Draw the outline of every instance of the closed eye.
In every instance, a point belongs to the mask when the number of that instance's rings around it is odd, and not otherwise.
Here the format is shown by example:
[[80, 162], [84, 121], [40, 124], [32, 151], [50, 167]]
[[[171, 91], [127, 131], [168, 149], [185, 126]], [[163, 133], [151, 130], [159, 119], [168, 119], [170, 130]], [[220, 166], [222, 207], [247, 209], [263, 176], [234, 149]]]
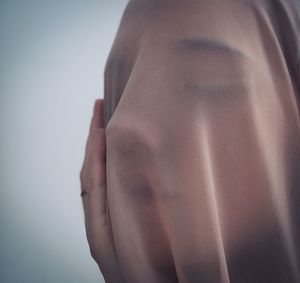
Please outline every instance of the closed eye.
[[249, 57], [244, 53], [240, 50], [222, 41], [216, 40], [215, 39], [200, 37], [202, 38], [187, 38], [181, 39], [175, 42], [175, 47], [178, 49], [195, 52], [208, 51], [210, 51], [218, 53], [225, 53], [233, 55], [239, 57], [241, 57], [249, 59]]

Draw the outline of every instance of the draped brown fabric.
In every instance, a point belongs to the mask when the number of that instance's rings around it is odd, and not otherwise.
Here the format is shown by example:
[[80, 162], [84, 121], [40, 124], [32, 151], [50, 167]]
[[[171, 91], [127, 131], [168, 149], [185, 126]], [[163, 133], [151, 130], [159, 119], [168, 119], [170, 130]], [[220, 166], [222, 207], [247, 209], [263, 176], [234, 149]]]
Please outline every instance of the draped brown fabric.
[[300, 282], [300, 125], [299, 117], [300, 79], [299, 61], [300, 51], [300, 0], [135, 0], [129, 2], [125, 10], [106, 65], [105, 74], [105, 119], [107, 127], [107, 199], [116, 252], [125, 282], [182, 282], [291, 283]]

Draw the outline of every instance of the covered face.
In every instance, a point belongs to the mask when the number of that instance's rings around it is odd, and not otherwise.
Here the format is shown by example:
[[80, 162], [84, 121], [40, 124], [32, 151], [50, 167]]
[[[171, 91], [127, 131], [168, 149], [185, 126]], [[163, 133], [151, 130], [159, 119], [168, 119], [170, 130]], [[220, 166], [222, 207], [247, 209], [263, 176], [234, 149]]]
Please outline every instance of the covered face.
[[121, 269], [127, 283], [186, 282], [300, 282], [300, 244], [296, 240], [300, 238], [300, 143], [299, 98], [300, 86], [299, 59], [300, 5], [293, 0], [255, 1], [230, 0], [222, 1], [130, 1], [124, 13], [107, 62], [105, 72], [105, 111], [107, 143], [107, 197], [115, 247]]

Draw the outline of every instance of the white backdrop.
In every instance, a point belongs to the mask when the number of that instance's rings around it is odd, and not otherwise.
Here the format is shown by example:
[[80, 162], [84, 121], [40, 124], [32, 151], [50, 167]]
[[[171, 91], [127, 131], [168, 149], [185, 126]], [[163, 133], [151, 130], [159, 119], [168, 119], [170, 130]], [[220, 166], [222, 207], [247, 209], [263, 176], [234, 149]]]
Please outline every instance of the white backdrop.
[[1, 36], [0, 49], [0, 100], [0, 175], [0, 283], [83, 283], [103, 282], [97, 266], [91, 258], [85, 236], [82, 207], [79, 195], [79, 176], [94, 100], [103, 96], [103, 74], [105, 62], [127, 1], [123, 0], [106, 1], [102, 0], [26, 0], [0, 0], [0, 32]]

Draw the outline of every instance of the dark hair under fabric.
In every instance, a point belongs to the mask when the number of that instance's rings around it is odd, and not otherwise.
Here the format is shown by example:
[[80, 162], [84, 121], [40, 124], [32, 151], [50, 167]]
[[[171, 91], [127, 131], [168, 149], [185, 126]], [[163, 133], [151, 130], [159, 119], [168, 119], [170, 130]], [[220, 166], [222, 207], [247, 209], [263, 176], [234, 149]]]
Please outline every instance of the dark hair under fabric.
[[116, 253], [126, 283], [170, 282], [295, 283], [300, 281], [300, 125], [299, 117], [300, 83], [299, 59], [300, 55], [300, 2], [295, 0], [224, 0], [184, 0], [132, 0], [127, 5], [106, 64], [105, 75], [105, 119], [107, 134], [107, 197]]

